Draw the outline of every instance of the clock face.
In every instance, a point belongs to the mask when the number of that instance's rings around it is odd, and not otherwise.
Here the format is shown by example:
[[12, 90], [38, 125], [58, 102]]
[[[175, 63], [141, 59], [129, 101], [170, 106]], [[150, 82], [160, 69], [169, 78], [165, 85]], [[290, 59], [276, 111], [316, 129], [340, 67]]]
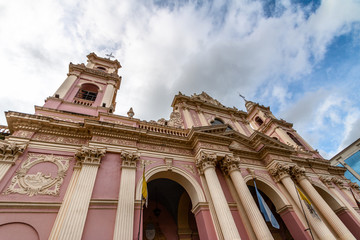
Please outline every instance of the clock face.
[[146, 226], [145, 231], [145, 235], [147, 240], [153, 240], [155, 237], [156, 232], [154, 224], [150, 223], [149, 222]]

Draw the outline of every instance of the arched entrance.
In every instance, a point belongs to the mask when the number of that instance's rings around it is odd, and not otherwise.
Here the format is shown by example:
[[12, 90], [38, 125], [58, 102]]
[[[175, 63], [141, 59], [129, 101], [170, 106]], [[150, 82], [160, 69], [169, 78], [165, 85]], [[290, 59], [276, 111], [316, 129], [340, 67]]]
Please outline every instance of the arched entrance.
[[148, 193], [149, 191], [148, 207], [143, 210], [143, 214], [144, 218], [143, 223], [143, 233], [144, 239], [152, 240], [163, 239], [199, 239], [196, 223], [194, 215], [191, 211], [191, 204], [190, 197], [182, 186], [174, 181], [164, 178], [160, 178], [148, 182]]
[[[264, 199], [267, 204], [274, 215], [280, 226], [280, 230], [272, 227], [271, 223], [267, 223], [270, 231], [275, 240], [280, 239], [294, 239], [296, 240], [311, 239], [310, 235], [305, 231], [305, 228], [296, 214], [288, 201], [280, 191], [267, 180], [260, 177], [256, 177], [256, 183], [257, 187], [261, 195]], [[247, 176], [245, 180], [252, 195], [259, 208], [259, 206], [254, 186], [254, 182], [251, 176]]]
[[[197, 180], [188, 172], [180, 168], [174, 166], [169, 170], [167, 166], [163, 165], [145, 170], [145, 178], [148, 184], [148, 192], [150, 198], [148, 208], [143, 210], [143, 224], [141, 224], [140, 239], [147, 239], [143, 231], [147, 226], [149, 229], [161, 230], [162, 234], [161, 236], [166, 237], [167, 230], [161, 228], [162, 224], [168, 224], [174, 237], [174, 231], [176, 238], [167, 238], [170, 239], [210, 239], [217, 235], [211, 217], [210, 211], [202, 189]], [[141, 188], [142, 182], [139, 178], [136, 189], [136, 200], [140, 203], [141, 195]], [[158, 207], [161, 211], [159, 217], [159, 225], [157, 226], [156, 215], [154, 211], [156, 208], [156, 202]], [[139, 221], [140, 209], [135, 211], [135, 222]], [[134, 227], [134, 235], [139, 233], [138, 228]], [[161, 217], [170, 221], [162, 223]], [[177, 204], [172, 203], [174, 198]], [[167, 197], [161, 197], [160, 194], [161, 194]], [[197, 230], [199, 231], [197, 238]], [[147, 223], [154, 223], [152, 225]]]

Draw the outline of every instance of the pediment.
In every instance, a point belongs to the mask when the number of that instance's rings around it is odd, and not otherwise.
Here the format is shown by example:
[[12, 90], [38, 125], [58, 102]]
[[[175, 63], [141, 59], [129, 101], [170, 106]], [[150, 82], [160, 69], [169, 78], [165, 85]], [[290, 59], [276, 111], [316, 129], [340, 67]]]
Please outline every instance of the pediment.
[[255, 152], [254, 149], [250, 148], [250, 147], [243, 144], [239, 142], [235, 141], [233, 141], [229, 146], [230, 150], [231, 149], [242, 151], [248, 151]]

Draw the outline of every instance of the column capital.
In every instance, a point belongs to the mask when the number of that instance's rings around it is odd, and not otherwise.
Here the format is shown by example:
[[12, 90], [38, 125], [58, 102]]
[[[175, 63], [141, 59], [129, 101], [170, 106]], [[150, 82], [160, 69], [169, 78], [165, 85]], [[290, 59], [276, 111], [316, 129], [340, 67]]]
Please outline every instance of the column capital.
[[293, 178], [298, 181], [303, 180], [301, 179], [306, 179], [305, 170], [305, 168], [297, 166], [298, 165], [295, 165], [290, 167], [290, 172], [289, 172], [292, 178]]
[[0, 163], [8, 163], [13, 165], [20, 154], [23, 153], [26, 148], [27, 145], [25, 144], [17, 144], [13, 142], [9, 142], [5, 140], [0, 140]]
[[329, 188], [334, 188], [333, 183], [333, 177], [329, 176], [320, 176], [319, 179]]
[[216, 164], [217, 158], [216, 154], [212, 153], [200, 152], [200, 156], [196, 159], [196, 165], [202, 175], [206, 169], [209, 168], [214, 168]]
[[348, 183], [351, 188], [358, 190], [360, 190], [360, 188], [358, 184], [354, 182], [350, 182]]
[[132, 152], [122, 151], [121, 153], [122, 161], [122, 165], [123, 169], [125, 167], [132, 168], [136, 168], [136, 162], [139, 158], [139, 154], [136, 152]]
[[99, 148], [86, 146], [82, 146], [75, 154], [75, 156], [79, 164], [84, 165], [100, 165], [101, 159], [105, 154], [106, 150], [105, 148]]
[[280, 180], [286, 177], [290, 177], [290, 173], [291, 167], [289, 164], [279, 163], [276, 164], [276, 165], [269, 169], [270, 174], [271, 174], [276, 181], [282, 181]]
[[239, 157], [234, 158], [236, 157], [229, 155], [225, 155], [221, 162], [221, 167], [224, 173], [228, 175], [229, 174], [233, 171], [235, 170], [239, 170], [240, 168], [240, 166], [239, 166], [241, 162]]
[[333, 177], [332, 176], [331, 181], [337, 185], [337, 187], [338, 185], [340, 189], [348, 189], [346, 185], [346, 180], [342, 179], [338, 177]]

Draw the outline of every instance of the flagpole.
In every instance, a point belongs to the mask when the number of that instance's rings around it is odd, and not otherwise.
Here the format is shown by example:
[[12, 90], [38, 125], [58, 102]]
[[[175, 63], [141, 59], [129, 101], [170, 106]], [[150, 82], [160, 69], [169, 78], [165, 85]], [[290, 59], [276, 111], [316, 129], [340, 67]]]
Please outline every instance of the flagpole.
[[[141, 217], [142, 217], [143, 203], [142, 205], [143, 196], [141, 192], [141, 199], [140, 212], [139, 225], [138, 236], [138, 240], [140, 240], [141, 222]], [[143, 166], [143, 173], [145, 170], [145, 163]]]
[[309, 230], [312, 238], [314, 240], [314, 239], [311, 228], [310, 227], [307, 217], [305, 212], [300, 198], [299, 193], [296, 187], [295, 183], [294, 182], [294, 186], [299, 200], [303, 213], [305, 217], [305, 218], [308, 228], [303, 231], [305, 231]]

